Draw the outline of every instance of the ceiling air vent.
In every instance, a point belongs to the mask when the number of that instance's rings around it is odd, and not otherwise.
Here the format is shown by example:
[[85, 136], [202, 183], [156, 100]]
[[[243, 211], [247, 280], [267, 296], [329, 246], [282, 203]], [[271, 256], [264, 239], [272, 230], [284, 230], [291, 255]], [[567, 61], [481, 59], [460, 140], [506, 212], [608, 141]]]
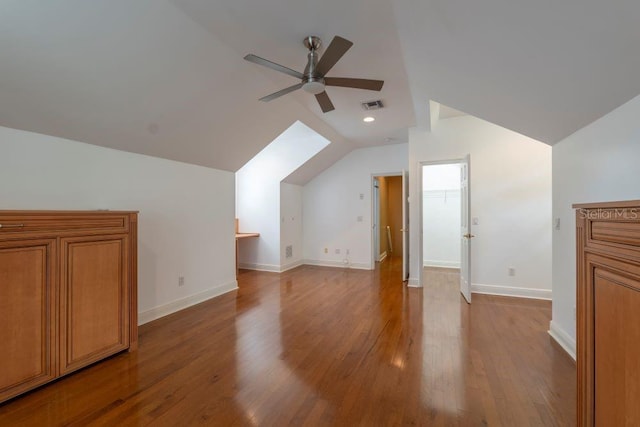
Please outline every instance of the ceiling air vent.
[[384, 106], [381, 100], [376, 100], [374, 101], [364, 102], [361, 104], [364, 110], [375, 110], [379, 109], [384, 108]]

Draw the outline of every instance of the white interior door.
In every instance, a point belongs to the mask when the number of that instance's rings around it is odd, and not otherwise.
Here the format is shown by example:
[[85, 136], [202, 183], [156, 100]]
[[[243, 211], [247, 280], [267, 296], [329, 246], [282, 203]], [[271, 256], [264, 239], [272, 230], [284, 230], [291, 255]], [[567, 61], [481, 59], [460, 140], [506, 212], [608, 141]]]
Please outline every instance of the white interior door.
[[460, 284], [461, 292], [468, 303], [471, 303], [471, 279], [470, 275], [471, 269], [471, 238], [474, 237], [470, 232], [470, 187], [469, 183], [470, 163], [470, 157], [468, 154], [461, 164], [461, 255]]
[[408, 172], [404, 170], [402, 172], [402, 232], [403, 258], [403, 281], [407, 280], [409, 276], [409, 206], [408, 201], [409, 189], [408, 184], [409, 186]]

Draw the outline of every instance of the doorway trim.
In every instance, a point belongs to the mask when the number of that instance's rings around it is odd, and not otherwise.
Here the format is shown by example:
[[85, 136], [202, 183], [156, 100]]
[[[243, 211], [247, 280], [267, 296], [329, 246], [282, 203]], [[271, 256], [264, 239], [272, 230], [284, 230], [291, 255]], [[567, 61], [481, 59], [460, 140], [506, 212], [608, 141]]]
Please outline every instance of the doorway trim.
[[419, 213], [418, 220], [419, 224], [417, 228], [419, 229], [418, 240], [418, 287], [424, 287], [423, 278], [424, 269], [423, 265], [424, 261], [423, 259], [424, 255], [423, 250], [423, 236], [424, 232], [423, 227], [423, 167], [426, 166], [453, 164], [460, 164], [464, 162], [466, 158], [462, 157], [462, 158], [447, 159], [443, 160], [423, 161], [418, 162], [418, 175], [417, 179], [418, 193], [418, 209]]
[[375, 237], [374, 233], [376, 232], [378, 224], [375, 224], [375, 209], [378, 209], [374, 202], [375, 194], [375, 178], [378, 177], [396, 177], [394, 176], [402, 177], [402, 170], [397, 172], [372, 173], [370, 178], [371, 194], [370, 201], [371, 199], [370, 211], [371, 209], [371, 228], [370, 233], [371, 245], [371, 252], [370, 256], [372, 269], [375, 269], [375, 264], [378, 259], [379, 253], [376, 257], [375, 250]]

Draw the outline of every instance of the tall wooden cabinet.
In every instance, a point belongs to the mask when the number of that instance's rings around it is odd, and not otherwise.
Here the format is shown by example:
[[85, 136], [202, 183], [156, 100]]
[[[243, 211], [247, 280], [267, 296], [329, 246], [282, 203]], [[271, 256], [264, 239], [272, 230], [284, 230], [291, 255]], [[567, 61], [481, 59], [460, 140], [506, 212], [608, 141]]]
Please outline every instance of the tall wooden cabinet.
[[640, 201], [620, 202], [573, 205], [576, 209], [577, 239], [577, 357], [578, 379], [578, 426], [640, 426]]
[[2, 358], [0, 365], [0, 402], [123, 350], [134, 350], [137, 346], [137, 212], [91, 211], [0, 211], [0, 338]]

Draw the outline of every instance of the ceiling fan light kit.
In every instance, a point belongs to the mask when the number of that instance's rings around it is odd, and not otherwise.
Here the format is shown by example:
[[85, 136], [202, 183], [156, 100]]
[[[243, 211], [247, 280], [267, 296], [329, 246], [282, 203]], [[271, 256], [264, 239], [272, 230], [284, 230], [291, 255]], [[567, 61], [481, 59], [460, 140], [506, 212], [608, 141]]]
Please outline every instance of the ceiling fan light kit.
[[385, 81], [367, 79], [326, 77], [326, 75], [351, 47], [353, 43], [339, 36], [333, 38], [322, 58], [318, 59], [318, 51], [322, 45], [321, 39], [315, 36], [308, 36], [302, 42], [308, 50], [308, 56], [307, 65], [302, 73], [252, 54], [248, 54], [243, 59], [286, 74], [299, 79], [300, 83], [261, 98], [261, 101], [267, 102], [299, 89], [314, 95], [324, 113], [334, 110], [334, 106], [325, 90], [326, 86], [343, 87], [380, 91]]
[[315, 95], [322, 93], [325, 89], [325, 84], [323, 79], [319, 79], [321, 80], [311, 80], [303, 84], [302, 89], [307, 92], [312, 94]]

